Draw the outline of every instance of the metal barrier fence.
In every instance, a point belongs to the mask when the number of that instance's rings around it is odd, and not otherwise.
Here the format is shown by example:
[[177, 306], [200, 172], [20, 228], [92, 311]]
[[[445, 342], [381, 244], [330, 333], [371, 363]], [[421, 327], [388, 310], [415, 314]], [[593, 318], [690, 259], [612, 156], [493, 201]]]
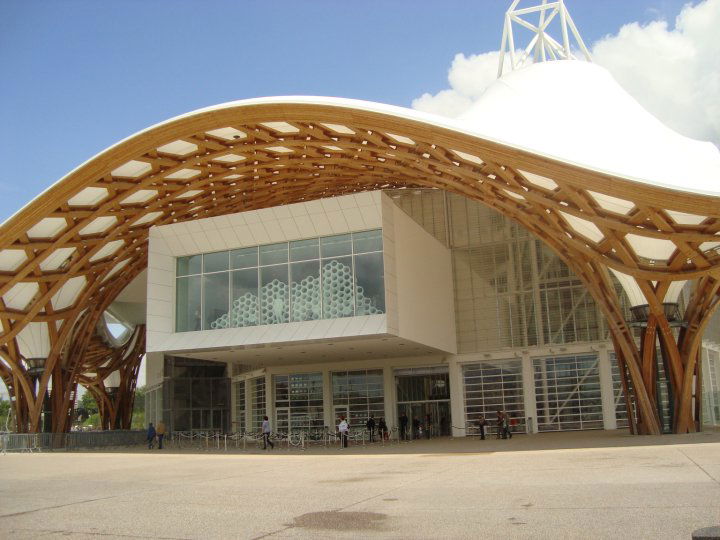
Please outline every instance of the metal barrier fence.
[[[236, 449], [261, 448], [264, 440], [259, 432], [246, 432], [224, 433], [208, 431], [177, 431], [165, 438], [164, 444], [176, 448], [211, 449]], [[311, 446], [327, 446], [340, 445], [340, 437], [338, 432], [332, 432], [328, 430], [315, 429], [288, 433], [282, 432], [273, 432], [269, 439], [276, 445], [304, 449]], [[375, 444], [385, 445], [400, 443], [400, 437], [396, 427], [387, 432], [387, 437], [383, 437], [376, 431], [373, 440]], [[368, 430], [358, 429], [349, 431], [349, 441], [357, 445], [364, 445], [370, 443]]]
[[86, 432], [52, 433], [22, 434], [12, 433], [0, 434], [0, 451], [4, 453], [10, 451], [29, 452], [47, 450], [69, 450], [73, 449], [136, 445], [146, 443], [146, 430], [114, 430], [112, 431], [92, 431]]

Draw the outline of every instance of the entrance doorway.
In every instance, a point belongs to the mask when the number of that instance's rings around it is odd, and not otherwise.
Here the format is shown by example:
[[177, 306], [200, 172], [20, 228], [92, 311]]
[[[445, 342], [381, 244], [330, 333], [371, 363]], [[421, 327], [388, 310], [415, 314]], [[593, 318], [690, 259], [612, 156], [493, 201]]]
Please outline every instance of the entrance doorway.
[[[449, 436], [451, 433], [451, 420], [450, 403], [448, 399], [447, 401], [434, 401], [398, 403], [398, 418], [404, 413], [408, 416], [408, 436], [413, 438], [426, 437]], [[416, 418], [419, 422], [420, 430], [415, 429], [413, 423]]]
[[430, 366], [421, 368], [399, 369], [395, 371], [398, 406], [398, 418], [404, 413], [408, 419], [408, 435], [413, 438], [422, 437], [450, 436], [452, 427], [450, 400], [449, 378], [447, 366]]

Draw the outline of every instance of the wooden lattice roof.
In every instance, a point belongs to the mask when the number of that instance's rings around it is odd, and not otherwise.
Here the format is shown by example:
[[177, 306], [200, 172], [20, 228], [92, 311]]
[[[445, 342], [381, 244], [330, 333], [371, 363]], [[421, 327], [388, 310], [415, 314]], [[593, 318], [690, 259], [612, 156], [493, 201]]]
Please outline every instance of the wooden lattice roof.
[[[643, 294], [662, 302], [675, 281], [704, 277], [716, 280], [720, 271], [720, 197], [665, 188], [599, 172], [494, 141], [452, 124], [399, 109], [343, 100], [292, 98], [231, 103], [178, 117], [126, 139], [77, 168], [4, 223], [0, 229], [0, 357], [0, 368], [7, 380], [8, 370], [25, 373], [24, 358], [49, 358], [42, 381], [46, 385], [55, 364], [70, 369], [73, 354], [64, 354], [73, 340], [72, 350], [88, 351], [97, 317], [134, 277], [147, 266], [148, 230], [153, 226], [364, 191], [416, 187], [444, 189], [483, 202], [526, 227], [559, 254], [585, 282], [596, 299], [612, 295], [607, 280], [597, 279], [598, 268], [610, 268], [638, 284]], [[607, 300], [602, 306], [615, 331], [628, 333], [616, 302]], [[34, 393], [23, 377], [19, 381], [28, 397]]]

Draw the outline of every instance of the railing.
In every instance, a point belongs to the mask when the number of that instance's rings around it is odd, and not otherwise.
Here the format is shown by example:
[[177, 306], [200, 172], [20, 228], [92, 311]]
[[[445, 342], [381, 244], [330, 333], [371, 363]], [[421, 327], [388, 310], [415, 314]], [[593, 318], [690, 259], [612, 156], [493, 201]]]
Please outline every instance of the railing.
[[146, 430], [113, 430], [111, 431], [96, 431], [61, 433], [48, 433], [26, 434], [8, 433], [0, 434], [0, 451], [4, 453], [9, 451], [24, 452], [29, 452], [47, 450], [67, 450], [87, 448], [139, 445], [146, 442]]
[[[0, 434], [0, 452], [30, 452], [46, 450], [66, 450], [147, 444], [147, 432], [143, 430], [114, 430], [62, 433], [16, 434], [12, 433]], [[257, 432], [245, 432], [226, 433], [207, 431], [177, 431], [165, 436], [164, 444], [174, 448], [213, 449], [219, 450], [257, 448], [262, 448], [262, 435]], [[271, 433], [272, 443], [303, 449], [312, 446], [332, 446], [340, 444], [339, 432], [319, 428], [287, 433], [283, 432]], [[374, 443], [383, 446], [387, 444], [399, 444], [402, 439], [399, 428], [393, 427], [387, 431], [387, 438], [382, 437], [376, 429], [373, 438]], [[351, 429], [348, 438], [355, 445], [363, 445], [370, 444], [369, 433], [366, 429]], [[466, 427], [451, 426], [456, 429], [465, 431], [468, 436], [479, 436], [479, 430], [474, 424]], [[409, 428], [406, 432], [407, 441], [420, 437]], [[487, 425], [487, 436], [496, 435], [496, 426]], [[518, 433], [520, 426], [513, 426], [513, 433]]]
[[[225, 433], [206, 431], [175, 431], [165, 442], [176, 448], [211, 449], [234, 449], [261, 448], [263, 444], [262, 435], [258, 432], [244, 432]], [[294, 432], [273, 432], [269, 438], [275, 445], [304, 449], [310, 446], [331, 446], [340, 444], [340, 437], [338, 432], [333, 432], [326, 429], [313, 429]], [[349, 440], [357, 445], [369, 444], [369, 434], [366, 429], [350, 430]], [[379, 432], [375, 432], [374, 441], [382, 445], [399, 442], [399, 436], [396, 428], [388, 431], [388, 439], [379, 436]]]

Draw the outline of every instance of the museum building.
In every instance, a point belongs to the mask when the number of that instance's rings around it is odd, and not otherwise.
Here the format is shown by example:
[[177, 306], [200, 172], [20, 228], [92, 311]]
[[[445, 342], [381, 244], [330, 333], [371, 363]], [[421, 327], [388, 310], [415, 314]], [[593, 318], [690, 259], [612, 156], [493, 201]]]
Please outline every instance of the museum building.
[[[515, 0], [506, 14], [497, 79], [465, 113], [454, 119], [380, 103], [315, 96], [265, 97], [221, 104], [183, 114], [136, 133], [79, 165], [0, 226], [0, 376], [9, 390], [18, 432], [69, 431], [80, 386], [94, 394], [104, 429], [130, 428], [139, 366], [145, 357], [147, 422], [164, 421], [172, 431], [256, 433], [267, 414], [276, 433], [331, 433], [342, 415], [359, 431], [371, 415], [396, 429], [403, 414], [434, 436], [475, 435], [480, 414], [493, 421], [499, 409], [508, 413], [515, 433], [628, 428], [632, 434], [690, 433], [720, 423], [720, 150], [712, 143], [689, 139], [660, 123], [591, 58], [562, 0], [519, 9]], [[516, 51], [512, 28], [518, 25], [535, 33], [524, 51]], [[547, 33], [552, 21], [561, 25], [561, 42]], [[111, 336], [109, 321], [127, 328], [123, 335]]]
[[[627, 428], [627, 406], [605, 319], [585, 287], [561, 260], [528, 231], [481, 204], [438, 190], [417, 189], [376, 191], [151, 228], [148, 270], [147, 421], [166, 420], [174, 430], [258, 432], [265, 414], [279, 433], [332, 431], [342, 414], [359, 431], [371, 415], [397, 428], [400, 414], [417, 419], [435, 435], [476, 435], [479, 414], [493, 421], [499, 408], [509, 414], [517, 432]], [[717, 387], [720, 348], [706, 338], [703, 351], [706, 424], [720, 422]], [[664, 364], [659, 360], [660, 392], [658, 399], [666, 430], [670, 420]]]

